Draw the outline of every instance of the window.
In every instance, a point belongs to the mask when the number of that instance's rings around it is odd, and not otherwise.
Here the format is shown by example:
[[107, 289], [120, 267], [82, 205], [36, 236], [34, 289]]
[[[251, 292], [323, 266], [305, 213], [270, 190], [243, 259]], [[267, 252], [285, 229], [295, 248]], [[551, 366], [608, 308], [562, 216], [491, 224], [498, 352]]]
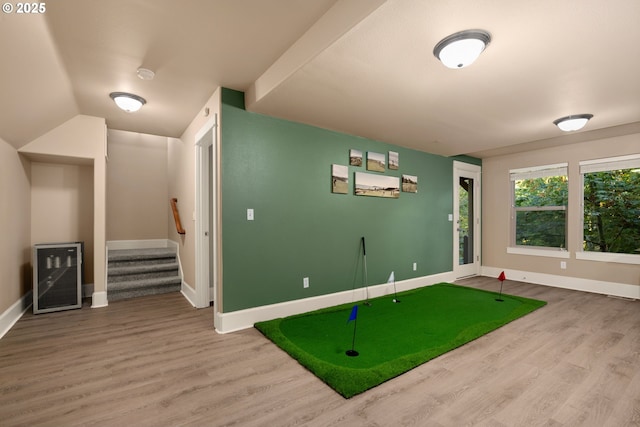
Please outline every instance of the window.
[[566, 249], [567, 210], [568, 194], [567, 163], [532, 168], [512, 170], [510, 172], [513, 199], [512, 210], [512, 233], [511, 242], [513, 246]]
[[583, 252], [589, 252], [640, 255], [640, 155], [636, 155], [580, 162], [580, 172], [583, 182]]

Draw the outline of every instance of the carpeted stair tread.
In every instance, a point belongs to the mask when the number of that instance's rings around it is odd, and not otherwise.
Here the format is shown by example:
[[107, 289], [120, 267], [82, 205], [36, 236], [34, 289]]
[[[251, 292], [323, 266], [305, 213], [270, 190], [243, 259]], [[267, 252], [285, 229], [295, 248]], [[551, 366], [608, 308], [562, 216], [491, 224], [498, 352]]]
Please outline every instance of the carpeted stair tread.
[[151, 271], [139, 274], [135, 274], [115, 275], [116, 276], [108, 275], [108, 284], [110, 285], [115, 283], [124, 282], [133, 282], [141, 280], [157, 278], [175, 277], [179, 276], [179, 272], [178, 268], [173, 270], [161, 271]]
[[147, 265], [143, 264], [139, 264], [126, 266], [118, 266], [109, 268], [108, 274], [110, 278], [113, 276], [118, 276], [140, 274], [155, 272], [177, 271], [180, 265], [176, 262], [168, 262], [170, 263], [155, 264], [151, 264]]
[[182, 282], [176, 251], [171, 248], [147, 248], [143, 249], [136, 249], [108, 250], [107, 286], [108, 300], [112, 301], [148, 295], [180, 291]]
[[179, 292], [181, 288], [181, 284], [170, 284], [172, 285], [151, 286], [144, 288], [133, 288], [120, 290], [109, 294], [108, 298], [110, 302], [132, 298], [140, 297], [144, 296], [161, 294], [173, 292]]
[[175, 250], [168, 248], [150, 248], [146, 249], [135, 249], [113, 250], [109, 250], [108, 261], [122, 261], [145, 260], [152, 259], [175, 258], [176, 254]]
[[119, 282], [109, 283], [108, 288], [109, 292], [115, 292], [123, 290], [128, 290], [134, 288], [138, 289], [142, 289], [149, 288], [157, 286], [181, 284], [181, 277], [177, 276], [165, 277], [153, 278], [140, 280], [126, 281]]

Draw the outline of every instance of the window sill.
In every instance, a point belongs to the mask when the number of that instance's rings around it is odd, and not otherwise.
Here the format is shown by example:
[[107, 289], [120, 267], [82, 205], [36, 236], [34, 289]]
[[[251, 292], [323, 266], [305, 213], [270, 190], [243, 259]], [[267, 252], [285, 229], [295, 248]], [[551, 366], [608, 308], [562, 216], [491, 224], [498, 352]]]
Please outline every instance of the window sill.
[[547, 249], [538, 248], [520, 247], [507, 247], [507, 253], [512, 254], [547, 257], [569, 259], [571, 254], [566, 250], [554, 249], [551, 248]]
[[609, 262], [627, 264], [633, 264], [640, 265], [640, 255], [630, 254], [609, 253], [597, 252], [576, 252], [576, 259], [603, 262]]

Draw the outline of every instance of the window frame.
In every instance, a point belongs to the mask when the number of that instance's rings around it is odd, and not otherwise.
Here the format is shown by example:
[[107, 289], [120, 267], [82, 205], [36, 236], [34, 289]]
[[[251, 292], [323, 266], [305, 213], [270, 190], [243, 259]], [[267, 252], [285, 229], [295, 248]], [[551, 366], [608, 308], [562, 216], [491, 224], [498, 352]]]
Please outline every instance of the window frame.
[[[570, 257], [566, 247], [559, 248], [544, 246], [518, 245], [516, 241], [516, 233], [517, 224], [516, 222], [517, 212], [530, 211], [565, 211], [565, 225], [564, 229], [565, 247], [568, 240], [568, 225], [569, 197], [567, 197], [567, 206], [561, 206], [515, 207], [515, 181], [525, 179], [531, 179], [558, 176], [563, 176], [569, 179], [568, 170], [568, 162], [561, 163], [530, 167], [525, 168], [511, 169], [509, 171], [511, 206], [510, 219], [510, 240], [507, 249], [507, 253], [512, 254], [532, 255], [559, 258], [568, 258]], [[567, 191], [570, 189], [567, 183]]]
[[619, 156], [606, 158], [587, 160], [579, 162], [580, 187], [580, 225], [579, 229], [580, 239], [580, 247], [576, 252], [576, 259], [603, 262], [609, 262], [640, 265], [640, 254], [631, 254], [608, 252], [585, 251], [583, 246], [584, 238], [584, 177], [586, 173], [590, 173], [630, 169], [640, 168], [640, 154], [633, 154], [631, 155]]

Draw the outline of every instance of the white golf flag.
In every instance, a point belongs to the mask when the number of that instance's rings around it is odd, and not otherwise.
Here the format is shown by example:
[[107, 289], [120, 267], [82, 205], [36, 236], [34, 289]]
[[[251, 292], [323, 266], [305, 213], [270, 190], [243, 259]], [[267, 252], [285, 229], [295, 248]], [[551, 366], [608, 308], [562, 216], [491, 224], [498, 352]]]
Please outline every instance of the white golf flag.
[[395, 282], [394, 271], [392, 271], [388, 279], [387, 283], [393, 283]]

